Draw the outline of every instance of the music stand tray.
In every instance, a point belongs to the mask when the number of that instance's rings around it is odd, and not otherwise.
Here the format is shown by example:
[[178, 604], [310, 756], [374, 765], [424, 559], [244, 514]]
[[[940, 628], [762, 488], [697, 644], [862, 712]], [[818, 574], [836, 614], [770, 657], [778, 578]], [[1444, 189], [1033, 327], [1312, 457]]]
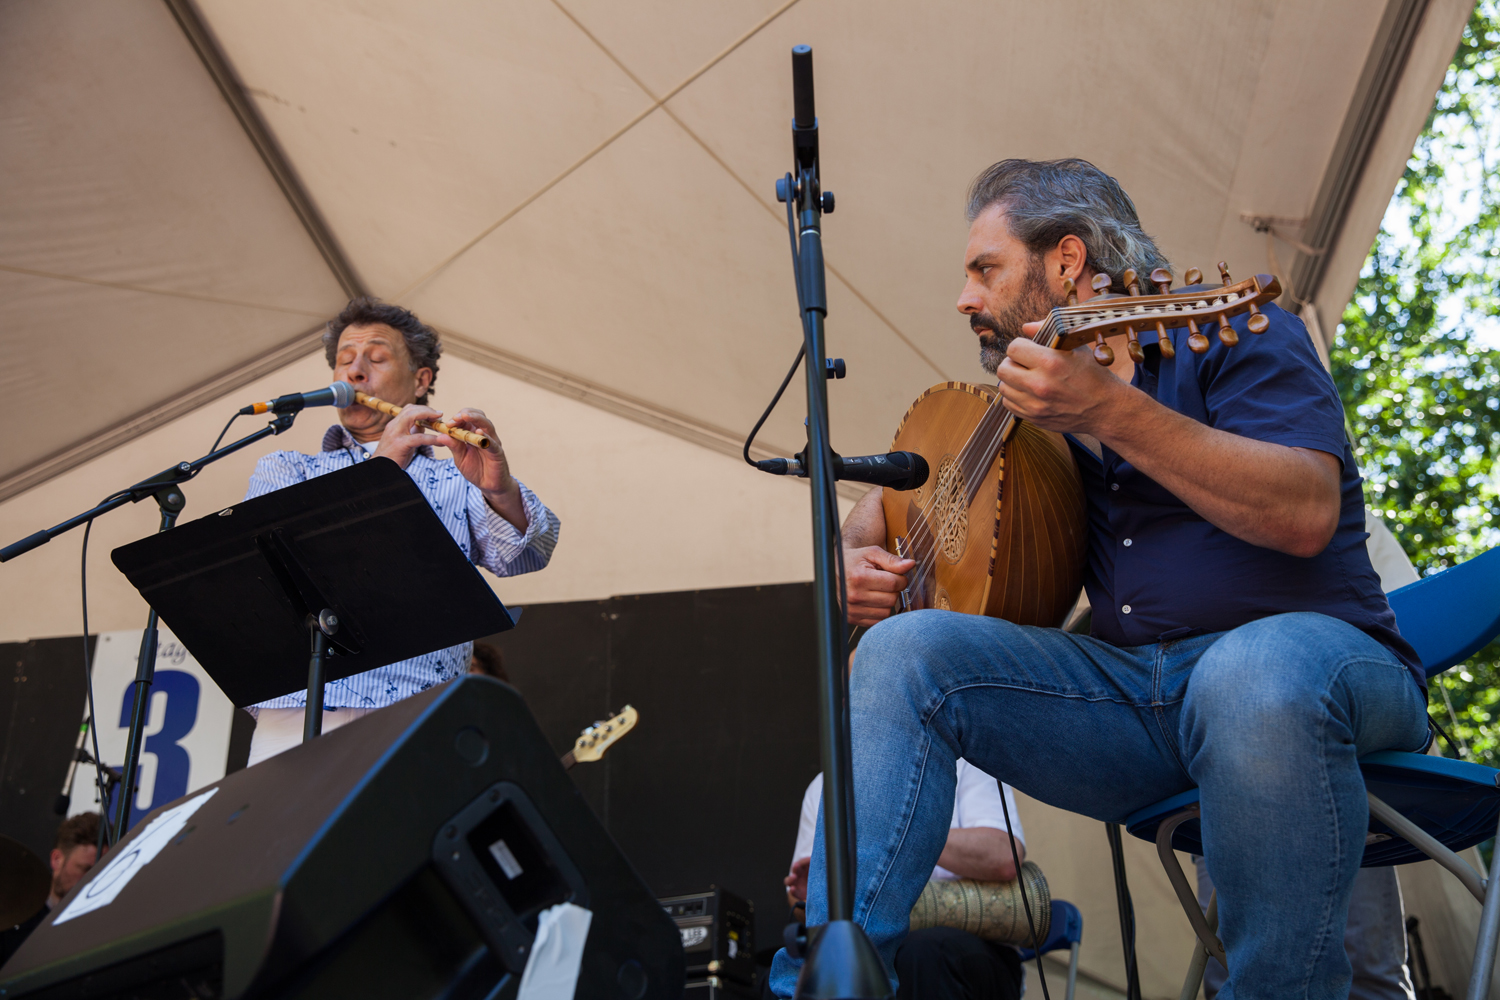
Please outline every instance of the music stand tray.
[[337, 626], [320, 640], [314, 626], [314, 661], [319, 640], [327, 646], [325, 680], [336, 680], [514, 627], [511, 616], [445, 527], [409, 475], [391, 460], [379, 458], [287, 487], [112, 550], [113, 561], [236, 706], [249, 706], [309, 686], [309, 627], [324, 610], [336, 616]]

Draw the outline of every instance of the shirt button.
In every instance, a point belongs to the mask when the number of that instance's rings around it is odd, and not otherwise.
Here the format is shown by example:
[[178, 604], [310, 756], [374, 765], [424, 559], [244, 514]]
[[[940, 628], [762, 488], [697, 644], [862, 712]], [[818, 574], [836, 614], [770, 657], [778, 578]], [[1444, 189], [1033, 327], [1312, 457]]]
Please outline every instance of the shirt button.
[[1131, 606], [1127, 604], [1122, 606], [1122, 613], [1127, 614], [1131, 614]]
[[1133, 543], [1131, 538], [1124, 539], [1122, 544], [1126, 547], [1130, 547]]
[[1111, 490], [1117, 491], [1121, 488], [1118, 483], [1112, 483], [1111, 486]]

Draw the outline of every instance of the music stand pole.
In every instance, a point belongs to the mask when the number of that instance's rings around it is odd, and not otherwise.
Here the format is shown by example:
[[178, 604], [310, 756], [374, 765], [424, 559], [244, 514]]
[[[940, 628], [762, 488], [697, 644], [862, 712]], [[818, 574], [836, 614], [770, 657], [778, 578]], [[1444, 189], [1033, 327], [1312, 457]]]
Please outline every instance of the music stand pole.
[[[181, 485], [194, 477], [206, 466], [269, 436], [278, 435], [291, 427], [297, 414], [293, 412], [280, 414], [264, 428], [213, 451], [191, 462], [182, 462], [113, 494], [95, 507], [0, 549], [0, 563], [47, 543], [53, 538], [128, 503], [137, 503], [151, 496], [156, 500], [161, 514], [158, 535], [173, 527], [186, 502]], [[158, 615], [153, 607], [149, 612], [138, 655], [137, 673], [131, 687], [132, 704], [125, 759], [118, 788], [119, 794], [113, 823], [106, 814], [104, 825], [110, 846], [117, 843], [127, 829], [137, 778], [158, 643]]]

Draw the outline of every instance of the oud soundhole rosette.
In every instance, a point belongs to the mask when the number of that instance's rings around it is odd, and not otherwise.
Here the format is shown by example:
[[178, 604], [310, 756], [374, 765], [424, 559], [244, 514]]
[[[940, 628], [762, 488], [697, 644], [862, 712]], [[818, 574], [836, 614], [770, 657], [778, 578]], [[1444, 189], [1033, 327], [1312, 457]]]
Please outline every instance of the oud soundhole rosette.
[[944, 457], [940, 464], [931, 502], [929, 521], [935, 528], [934, 533], [940, 551], [947, 563], [956, 564], [961, 558], [967, 545], [968, 529], [966, 480], [954, 456], [949, 455]]

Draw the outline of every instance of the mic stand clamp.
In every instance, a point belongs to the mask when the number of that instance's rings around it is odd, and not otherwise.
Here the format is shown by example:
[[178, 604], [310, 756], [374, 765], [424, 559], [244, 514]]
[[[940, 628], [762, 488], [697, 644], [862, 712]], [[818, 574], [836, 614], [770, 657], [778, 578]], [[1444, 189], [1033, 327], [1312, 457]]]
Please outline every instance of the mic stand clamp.
[[[180, 484], [191, 480], [205, 467], [266, 437], [278, 435], [292, 427], [296, 412], [280, 414], [264, 428], [190, 462], [184, 461], [115, 493], [93, 508], [0, 549], [0, 563], [47, 543], [53, 538], [128, 503], [137, 503], [149, 497], [155, 498], [160, 511], [159, 534], [172, 528], [187, 503]], [[127, 698], [133, 698], [124, 764], [121, 769], [118, 800], [113, 821], [107, 815], [103, 825], [109, 847], [117, 843], [129, 827], [132, 804], [136, 797], [140, 757], [158, 646], [158, 615], [153, 607], [149, 612], [138, 655], [137, 671]]]
[[316, 616], [309, 614], [305, 622], [309, 632], [311, 648], [308, 677], [308, 686], [305, 710], [303, 742], [307, 742], [321, 734], [324, 697], [324, 679], [330, 647], [328, 639], [338, 631], [339, 619], [331, 609], [324, 608]]

